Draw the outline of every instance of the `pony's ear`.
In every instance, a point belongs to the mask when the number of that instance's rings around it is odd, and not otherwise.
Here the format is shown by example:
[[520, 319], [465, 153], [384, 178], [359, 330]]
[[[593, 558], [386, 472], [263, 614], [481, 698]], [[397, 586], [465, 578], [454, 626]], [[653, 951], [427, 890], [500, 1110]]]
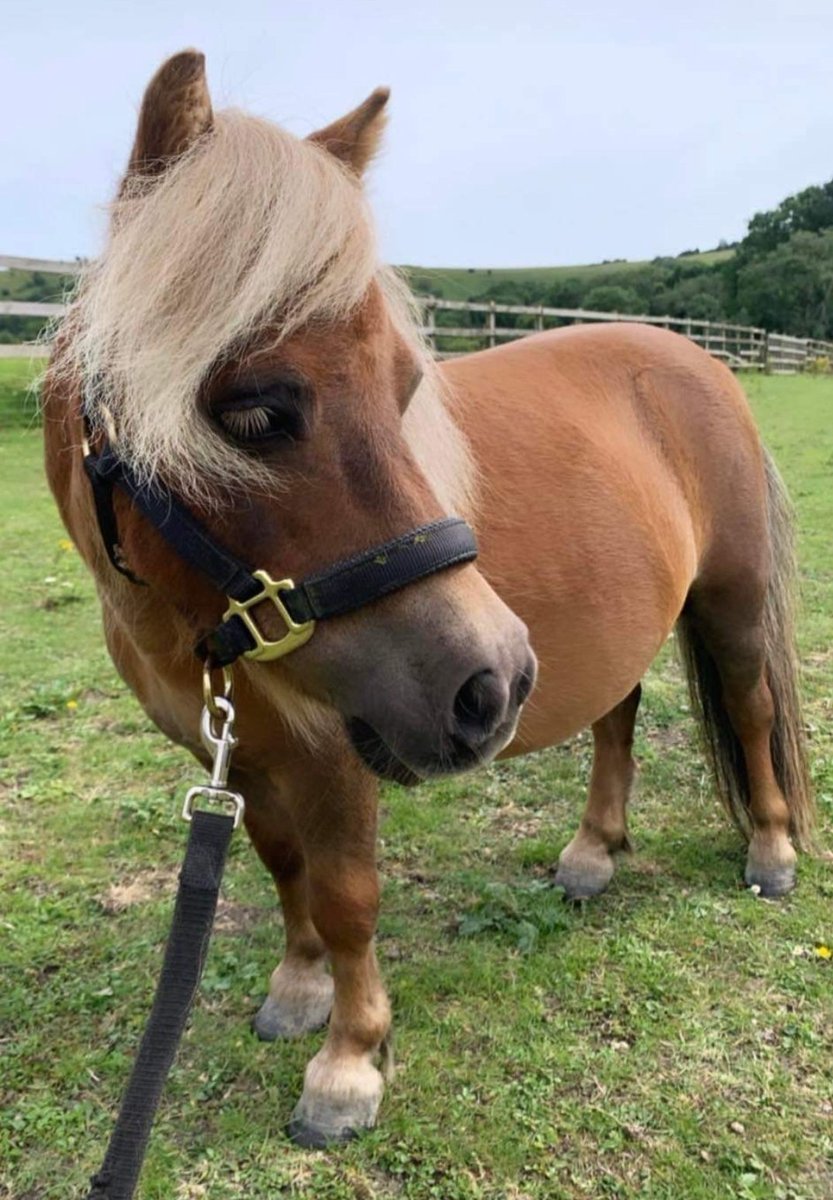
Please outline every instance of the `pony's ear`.
[[135, 174], [154, 175], [162, 171], [170, 161], [188, 149], [196, 139], [209, 131], [213, 124], [213, 112], [205, 74], [205, 59], [203, 54], [194, 50], [186, 50], [168, 59], [159, 69], [149, 83], [142, 102], [136, 135], [128, 166], [126, 180]]
[[309, 135], [309, 140], [321, 146], [343, 162], [360, 177], [378, 150], [386, 121], [385, 107], [390, 93], [387, 87], [379, 87], [359, 106], [330, 125]]

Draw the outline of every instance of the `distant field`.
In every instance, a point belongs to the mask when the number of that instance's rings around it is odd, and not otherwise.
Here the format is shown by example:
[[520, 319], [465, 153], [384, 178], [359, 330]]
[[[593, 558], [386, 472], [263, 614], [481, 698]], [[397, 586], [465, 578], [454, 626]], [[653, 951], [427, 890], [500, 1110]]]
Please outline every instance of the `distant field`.
[[35, 299], [52, 302], [60, 302], [73, 285], [73, 277], [13, 268], [9, 269], [3, 268], [0, 272], [0, 298], [23, 300]]
[[[384, 1100], [379, 1130], [332, 1153], [303, 1152], [289, 1143], [284, 1129], [320, 1034], [286, 1045], [257, 1043], [247, 1028], [280, 951], [282, 936], [272, 885], [243, 835], [235, 840], [203, 986], [162, 1106], [140, 1194], [146, 1200], [829, 1200], [833, 1193], [833, 908], [831, 858], [802, 858], [799, 891], [778, 904], [757, 899], [742, 887], [743, 848], [716, 801], [696, 743], [676, 657], [668, 646], [647, 677], [635, 748], [643, 769], [630, 821], [637, 852], [624, 858], [609, 893], [579, 909], [567, 908], [549, 885], [550, 869], [578, 822], [589, 776], [589, 736], [537, 755], [410, 791], [385, 788], [380, 850], [384, 895], [377, 949], [393, 1003], [399, 1072]], [[182, 791], [201, 774], [187, 755], [158, 734], [121, 682], [105, 653], [95, 587], [62, 529], [44, 481], [40, 430], [17, 428], [0, 432], [0, 561], [3, 565], [0, 718], [0, 1192], [4, 1200], [69, 1200], [97, 1168], [157, 974], [183, 840]], [[806, 715], [824, 842], [830, 846], [833, 825], [833, 382], [822, 378], [753, 377], [745, 382], [757, 420], [787, 478], [798, 510], [804, 604], [801, 633]]]
[[[483, 293], [487, 289], [499, 283], [516, 282], [532, 282], [549, 286], [568, 277], [580, 278], [596, 284], [606, 284], [612, 276], [619, 277], [624, 272], [641, 270], [650, 265], [650, 260], [630, 261], [623, 260], [615, 262], [570, 266], [501, 268], [430, 268], [408, 265], [401, 267], [416, 292], [430, 290], [434, 293], [439, 292], [443, 299], [464, 300]], [[677, 261], [709, 266], [727, 261], [735, 254], [732, 249], [708, 251], [694, 255], [681, 255]]]

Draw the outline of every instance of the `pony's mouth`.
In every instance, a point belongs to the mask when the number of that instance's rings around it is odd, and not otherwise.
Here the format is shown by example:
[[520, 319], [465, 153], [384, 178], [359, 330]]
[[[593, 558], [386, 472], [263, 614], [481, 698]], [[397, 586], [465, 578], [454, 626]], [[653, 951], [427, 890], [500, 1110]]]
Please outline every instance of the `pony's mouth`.
[[420, 764], [408, 764], [395, 754], [391, 747], [374, 727], [360, 718], [345, 718], [345, 726], [352, 746], [367, 767], [383, 780], [406, 786], [413, 786], [429, 778], [463, 773], [490, 762], [514, 738], [518, 722], [518, 716], [507, 722], [485, 744], [475, 749], [450, 736], [440, 752]]
[[345, 723], [349, 738], [353, 747], [366, 766], [382, 779], [406, 786], [413, 786], [422, 781], [422, 777], [412, 770], [396, 756], [378, 732], [370, 725], [359, 718], [347, 718]]

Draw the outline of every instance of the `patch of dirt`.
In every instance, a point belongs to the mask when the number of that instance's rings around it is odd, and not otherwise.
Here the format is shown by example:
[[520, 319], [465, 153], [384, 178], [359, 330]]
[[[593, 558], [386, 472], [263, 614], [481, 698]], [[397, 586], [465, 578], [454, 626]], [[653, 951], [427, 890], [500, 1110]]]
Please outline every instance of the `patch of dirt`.
[[133, 907], [164, 895], [172, 895], [175, 890], [178, 869], [174, 868], [151, 869], [140, 871], [130, 879], [119, 883], [111, 884], [106, 893], [96, 899], [102, 910], [109, 915], [116, 915]]
[[221, 897], [218, 902], [214, 925], [214, 929], [216, 933], [234, 936], [240, 936], [247, 933], [258, 924], [266, 920], [274, 921], [276, 913], [272, 910], [261, 906], [243, 904], [228, 900]]
[[665, 873], [665, 869], [658, 863], [650, 859], [642, 858], [641, 859], [636, 852], [632, 855], [628, 856], [627, 861], [628, 866], [631, 871], [639, 875], [654, 877]]
[[666, 726], [655, 726], [648, 728], [645, 732], [645, 740], [650, 744], [664, 750], [675, 749], [685, 747], [691, 747], [692, 743], [691, 731], [684, 724], [678, 723]]
[[510, 801], [500, 806], [492, 815], [491, 822], [492, 827], [501, 832], [505, 832], [515, 838], [524, 839], [539, 835], [545, 820], [545, 814], [541, 811], [517, 805]]
[[[173, 898], [176, 893], [179, 867], [158, 869], [152, 868], [140, 871], [132, 877], [110, 885], [106, 893], [96, 898], [100, 907], [107, 915], [117, 915], [138, 905], [160, 898]], [[221, 897], [218, 902], [214, 926], [214, 931], [221, 934], [239, 936], [248, 933], [255, 925], [264, 920], [274, 921], [276, 915], [273, 910], [261, 906], [238, 903]]]

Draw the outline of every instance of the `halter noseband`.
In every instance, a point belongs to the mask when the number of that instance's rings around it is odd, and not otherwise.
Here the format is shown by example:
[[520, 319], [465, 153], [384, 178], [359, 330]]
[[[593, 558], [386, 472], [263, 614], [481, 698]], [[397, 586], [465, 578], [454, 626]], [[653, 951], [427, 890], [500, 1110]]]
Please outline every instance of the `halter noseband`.
[[[197, 643], [195, 652], [212, 666], [226, 667], [240, 657], [262, 661], [278, 659], [306, 643], [312, 636], [317, 621], [349, 613], [425, 577], [455, 565], [472, 561], [478, 556], [474, 533], [466, 522], [453, 516], [416, 528], [391, 541], [362, 552], [296, 584], [290, 579], [274, 580], [265, 569], [252, 570], [216, 540], [169, 490], [155, 481], [152, 486], [140, 480], [106, 440], [99, 454], [91, 451], [85, 439], [83, 463], [92, 488], [99, 529], [111, 564], [134, 584], [142, 584], [125, 563], [119, 546], [117, 522], [113, 505], [113, 487], [118, 486], [180, 556], [230, 599], [221, 623]], [[285, 634], [274, 642], [266, 638], [255, 620], [253, 609], [269, 600], [285, 625]]]

